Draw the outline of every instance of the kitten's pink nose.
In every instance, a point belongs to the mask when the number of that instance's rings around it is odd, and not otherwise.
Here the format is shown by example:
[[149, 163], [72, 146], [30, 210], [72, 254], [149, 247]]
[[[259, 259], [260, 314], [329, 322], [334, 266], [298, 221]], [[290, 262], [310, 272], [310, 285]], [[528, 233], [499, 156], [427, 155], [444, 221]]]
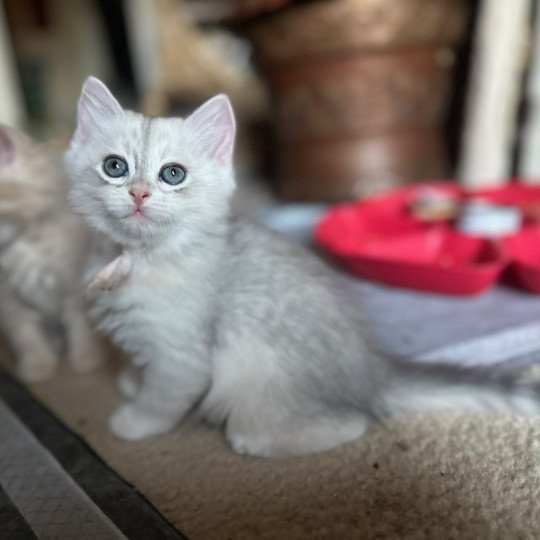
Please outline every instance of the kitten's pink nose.
[[137, 208], [141, 207], [144, 201], [144, 199], [150, 197], [151, 193], [143, 186], [133, 186], [129, 192]]

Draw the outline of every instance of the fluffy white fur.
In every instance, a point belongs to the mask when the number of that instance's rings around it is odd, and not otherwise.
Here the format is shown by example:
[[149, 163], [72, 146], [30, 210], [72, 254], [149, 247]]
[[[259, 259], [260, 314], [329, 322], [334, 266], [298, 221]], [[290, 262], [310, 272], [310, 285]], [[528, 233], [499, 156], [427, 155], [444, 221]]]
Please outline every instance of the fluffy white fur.
[[[151, 119], [122, 109], [104, 85], [91, 77], [84, 85], [78, 108], [78, 127], [65, 158], [72, 181], [70, 198], [75, 209], [93, 226], [120, 245], [124, 254], [97, 276], [93, 312], [100, 325], [142, 370], [142, 383], [133, 397], [114, 413], [109, 424], [115, 434], [126, 439], [138, 439], [168, 431], [195, 407], [206, 419], [223, 426], [228, 439], [237, 451], [266, 456], [300, 454], [323, 450], [362, 435], [376, 418], [406, 410], [470, 407], [538, 411], [538, 388], [520, 384], [517, 378], [479, 370], [461, 370], [446, 366], [422, 366], [389, 358], [379, 351], [358, 308], [338, 274], [309, 252], [260, 227], [230, 214], [229, 200], [235, 184], [232, 161], [235, 121], [227, 98], [221, 95], [212, 99], [187, 118]], [[186, 181], [173, 188], [160, 178], [160, 169], [169, 163], [181, 164], [187, 171]], [[104, 172], [103, 161], [112, 154], [126, 160], [129, 170], [125, 176], [113, 179]], [[134, 192], [147, 194], [142, 203], [136, 201]], [[134, 386], [125, 379], [122, 386], [133, 392]]]
[[[15, 129], [0, 125], [0, 188], [2, 195], [0, 202], [0, 327], [14, 351], [17, 361], [17, 371], [22, 379], [29, 382], [46, 379], [53, 374], [59, 362], [60, 349], [67, 349], [69, 362], [76, 370], [87, 371], [102, 363], [102, 350], [87, 321], [80, 283], [87, 253], [90, 249], [91, 235], [81, 218], [72, 211], [67, 200], [68, 181], [62, 165], [63, 149], [49, 144], [39, 144]], [[54, 344], [59, 341], [52, 338], [62, 329], [66, 342], [63, 347]]]

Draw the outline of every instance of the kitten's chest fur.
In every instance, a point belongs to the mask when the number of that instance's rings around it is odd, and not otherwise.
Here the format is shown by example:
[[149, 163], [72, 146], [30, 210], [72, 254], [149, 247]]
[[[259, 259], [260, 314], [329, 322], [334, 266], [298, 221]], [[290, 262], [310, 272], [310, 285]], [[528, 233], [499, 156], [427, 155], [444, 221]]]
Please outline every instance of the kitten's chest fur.
[[213, 312], [210, 305], [214, 297], [213, 290], [216, 284], [208, 261], [200, 257], [197, 253], [183, 254], [174, 253], [164, 257], [138, 256], [134, 257], [131, 273], [125, 282], [115, 290], [102, 293], [95, 303], [93, 314], [100, 319], [100, 326], [112, 332], [113, 340], [125, 351], [135, 356], [135, 360], [141, 363], [145, 363], [154, 357], [157, 350], [165, 348], [172, 352], [184, 348], [190, 343], [201, 340], [201, 333], [207, 331]]

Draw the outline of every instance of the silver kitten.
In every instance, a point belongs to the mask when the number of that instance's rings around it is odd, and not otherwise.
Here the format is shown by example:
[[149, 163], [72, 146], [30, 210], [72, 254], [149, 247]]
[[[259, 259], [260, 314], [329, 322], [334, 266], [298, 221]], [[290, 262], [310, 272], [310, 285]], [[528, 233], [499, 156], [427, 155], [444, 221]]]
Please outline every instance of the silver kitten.
[[51, 377], [58, 366], [60, 353], [46, 327], [64, 327], [69, 361], [74, 368], [80, 371], [89, 371], [102, 362], [103, 352], [87, 321], [80, 283], [89, 245], [90, 233], [82, 220], [71, 210], [66, 196], [68, 181], [62, 163], [63, 149], [53, 145], [37, 143], [18, 130], [0, 125], [0, 330], [4, 333], [16, 356], [18, 374], [24, 381], [33, 382]]
[[125, 439], [139, 439], [168, 431], [193, 409], [223, 428], [235, 451], [264, 456], [297, 455], [324, 450], [361, 436], [381, 417], [407, 411], [448, 408], [488, 409], [538, 412], [538, 388], [520, 383], [517, 376], [497, 376], [488, 371], [437, 366], [422, 366], [389, 358], [380, 351], [341, 277], [311, 253], [262, 227], [231, 214], [229, 200], [235, 186], [232, 162], [235, 122], [228, 99], [222, 95], [210, 99], [186, 119], [151, 119], [123, 109], [103, 84], [91, 77], [84, 85], [78, 107], [78, 126], [65, 159], [72, 180], [70, 198], [75, 209], [95, 228], [123, 247], [123, 255], [103, 271], [102, 284], [112, 278], [113, 285], [95, 293], [93, 312], [101, 327], [143, 369], [142, 383], [134, 397], [115, 412], [109, 421], [112, 432]]

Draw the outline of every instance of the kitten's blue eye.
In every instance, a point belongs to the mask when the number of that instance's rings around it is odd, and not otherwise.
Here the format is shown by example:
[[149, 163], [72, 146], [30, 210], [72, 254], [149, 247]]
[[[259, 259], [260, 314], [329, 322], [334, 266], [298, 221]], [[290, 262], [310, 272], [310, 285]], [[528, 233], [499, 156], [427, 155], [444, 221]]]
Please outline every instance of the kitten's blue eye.
[[128, 166], [126, 162], [122, 157], [114, 156], [108, 156], [103, 162], [103, 171], [109, 176], [113, 178], [118, 178], [127, 175], [128, 171]]
[[180, 184], [186, 179], [187, 175], [187, 171], [183, 166], [176, 164], [171, 164], [163, 167], [159, 173], [159, 177], [165, 182], [170, 185], [175, 186]]

